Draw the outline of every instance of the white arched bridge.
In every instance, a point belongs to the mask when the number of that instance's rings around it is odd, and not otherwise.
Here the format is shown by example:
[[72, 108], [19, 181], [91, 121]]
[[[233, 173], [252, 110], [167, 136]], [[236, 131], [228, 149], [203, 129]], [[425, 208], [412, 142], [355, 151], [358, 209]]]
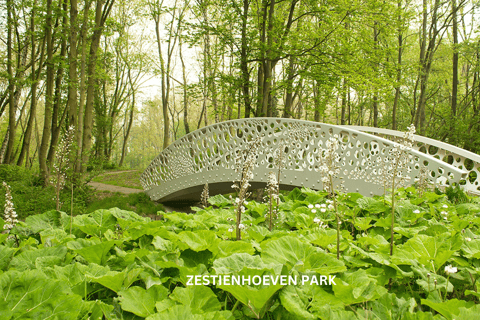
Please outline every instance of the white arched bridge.
[[[381, 169], [390, 149], [394, 147], [394, 141], [403, 137], [403, 132], [369, 127], [339, 126], [307, 121], [278, 118], [249, 118], [218, 123], [196, 130], [175, 141], [158, 155], [142, 174], [140, 180], [145, 191], [152, 200], [167, 203], [185, 203], [198, 202], [205, 183], [209, 184], [210, 195], [233, 192], [232, 183], [238, 180], [240, 174], [235, 171], [235, 159], [239, 153], [246, 149], [249, 142], [259, 138], [260, 145], [251, 183], [253, 189], [265, 187], [269, 171], [279, 172], [274, 159], [281, 145], [285, 151], [284, 157], [285, 161], [280, 178], [280, 189], [290, 189], [297, 187], [306, 187], [317, 190], [323, 190], [318, 160], [327, 140], [335, 135], [339, 136], [340, 173], [346, 192], [358, 192], [365, 195], [382, 194], [384, 177]], [[479, 178], [480, 156], [448, 144], [416, 135], [414, 148], [408, 151], [412, 156], [409, 164], [405, 171], [414, 181], [419, 175], [421, 167], [426, 168], [430, 180], [439, 186], [455, 183], [460, 183], [469, 192], [480, 193]]]

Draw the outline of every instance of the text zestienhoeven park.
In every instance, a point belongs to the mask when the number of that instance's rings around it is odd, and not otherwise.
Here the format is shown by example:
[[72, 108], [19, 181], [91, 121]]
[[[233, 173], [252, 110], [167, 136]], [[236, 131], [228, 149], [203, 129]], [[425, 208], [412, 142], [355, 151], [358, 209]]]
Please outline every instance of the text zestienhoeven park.
[[300, 276], [292, 275], [262, 275], [264, 276], [257, 275], [253, 276], [247, 275], [187, 275], [187, 286], [200, 285], [227, 285], [225, 286], [234, 285], [263, 285], [267, 286], [272, 285], [296, 285], [299, 283], [302, 285], [308, 284], [313, 285], [336, 285], [334, 280], [336, 276], [332, 275], [327, 276], [325, 275], [316, 276], [304, 275]]

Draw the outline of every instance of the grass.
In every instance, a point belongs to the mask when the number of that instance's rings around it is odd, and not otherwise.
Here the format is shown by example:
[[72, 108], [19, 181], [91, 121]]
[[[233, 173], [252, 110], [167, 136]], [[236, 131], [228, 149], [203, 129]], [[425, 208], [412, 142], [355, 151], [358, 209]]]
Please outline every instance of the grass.
[[93, 195], [94, 199], [87, 205], [86, 212], [89, 213], [99, 209], [109, 209], [113, 207], [117, 207], [124, 210], [134, 211], [138, 214], [151, 217], [156, 216], [158, 211], [163, 211], [164, 209], [163, 205], [154, 203], [145, 193], [134, 193], [127, 195], [116, 192], [116, 193], [101, 191], [103, 192], [98, 191]]
[[140, 179], [141, 171], [137, 170], [128, 170], [130, 171], [112, 172], [108, 172], [94, 178], [92, 181], [107, 184], [123, 187], [138, 189], [143, 189], [140, 183]]

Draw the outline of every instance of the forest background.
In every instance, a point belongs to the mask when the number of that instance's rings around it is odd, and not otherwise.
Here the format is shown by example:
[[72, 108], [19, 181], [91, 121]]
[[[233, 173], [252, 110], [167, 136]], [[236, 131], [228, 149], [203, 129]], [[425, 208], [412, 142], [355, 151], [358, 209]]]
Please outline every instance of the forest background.
[[480, 152], [480, 40], [477, 20], [480, 3], [470, 0], [425, 0], [421, 1], [383, 0], [348, 1], [344, 0], [133, 0], [6, 0], [0, 4], [0, 162], [30, 168], [39, 172], [44, 182], [51, 176], [59, 143], [70, 127], [75, 128], [71, 156], [72, 170], [80, 175], [96, 165], [144, 169], [155, 156], [176, 139], [203, 126], [231, 119], [254, 117], [283, 117], [337, 124], [361, 125], [403, 130], [413, 122], [419, 134], [450, 143], [474, 152]]

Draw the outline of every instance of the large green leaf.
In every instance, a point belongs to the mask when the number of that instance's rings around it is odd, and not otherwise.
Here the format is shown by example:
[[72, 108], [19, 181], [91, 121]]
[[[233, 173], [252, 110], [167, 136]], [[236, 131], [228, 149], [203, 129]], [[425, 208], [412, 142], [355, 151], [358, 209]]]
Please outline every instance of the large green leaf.
[[141, 287], [135, 286], [129, 288], [118, 292], [120, 304], [123, 310], [133, 313], [141, 317], [146, 317], [155, 313], [155, 303], [162, 300], [166, 298], [168, 294], [168, 290], [162, 286], [157, 285], [151, 287], [147, 290]]
[[288, 269], [292, 269], [296, 264], [304, 264], [308, 257], [318, 251], [311, 245], [301, 241], [299, 239], [292, 236], [285, 236], [285, 237], [267, 242], [265, 246], [262, 244], [262, 249], [261, 258], [267, 263], [278, 263], [285, 264]]
[[337, 235], [336, 230], [330, 229], [319, 229], [321, 230], [316, 230], [310, 234], [306, 236], [305, 237], [306, 240], [311, 243], [315, 245], [319, 246], [323, 248], [327, 248], [330, 245], [336, 241], [336, 237]]
[[224, 195], [219, 194], [209, 198], [208, 201], [211, 204], [220, 208], [228, 205], [231, 204], [231, 200], [228, 199], [223, 196]]
[[246, 306], [250, 308], [254, 314], [260, 317], [261, 314], [267, 310], [263, 309], [265, 305], [272, 297], [278, 290], [282, 288], [282, 285], [276, 284], [277, 285], [264, 286], [257, 288], [249, 286], [227, 285], [217, 285], [217, 288], [219, 288], [229, 292], [238, 300]]
[[[468, 306], [467, 302], [463, 300], [453, 299], [442, 302], [434, 302], [430, 300], [422, 299], [421, 303], [428, 306], [442, 315], [446, 318], [450, 320], [455, 319], [460, 312], [459, 308], [464, 308]], [[474, 303], [472, 302], [470, 306]]]
[[73, 222], [74, 227], [78, 228], [83, 232], [89, 235], [95, 235], [100, 237], [108, 230], [114, 230], [116, 226], [117, 220], [109, 210], [101, 209], [87, 215], [82, 215], [74, 217]]
[[322, 252], [315, 252], [307, 257], [303, 265], [297, 265], [296, 269], [301, 272], [314, 271], [322, 275], [327, 275], [342, 272], [347, 270], [343, 262], [336, 259], [336, 257], [331, 254], [329, 254]]
[[181, 247], [189, 248], [194, 251], [198, 252], [200, 251], [209, 250], [212, 252], [217, 252], [217, 245], [221, 240], [216, 236], [215, 232], [208, 230], [201, 230], [196, 232], [186, 231], [180, 232], [178, 235], [178, 240], [177, 244]]
[[256, 252], [252, 244], [248, 242], [242, 241], [223, 241], [218, 244], [218, 251], [217, 258], [226, 257], [231, 255], [235, 253], [246, 253], [250, 255], [252, 255]]
[[120, 290], [124, 290], [128, 288], [132, 283], [138, 279], [138, 277], [143, 270], [144, 269], [137, 268], [130, 270], [125, 270], [121, 272], [111, 271], [104, 275], [97, 277], [89, 277], [90, 282], [95, 282], [100, 284], [107, 288], [108, 288], [115, 292], [119, 292]]
[[107, 241], [98, 243], [94, 241], [83, 239], [79, 239], [77, 240], [68, 242], [67, 245], [68, 248], [74, 251], [81, 256], [87, 261], [91, 263], [95, 263], [101, 265], [105, 264], [107, 260], [109, 251], [116, 243], [120, 243], [120, 241]]
[[366, 273], [363, 269], [356, 270], [358, 271], [342, 274], [341, 279], [337, 278], [335, 279], [336, 285], [332, 286], [335, 296], [347, 305], [375, 300], [387, 293], [387, 290], [383, 287], [377, 285], [377, 281]]
[[2, 319], [69, 319], [76, 320], [82, 307], [82, 301], [81, 297], [72, 293], [64, 282], [45, 278], [45, 276], [40, 270], [28, 270], [24, 272], [10, 271], [0, 275], [0, 307]]
[[209, 320], [234, 320], [235, 318], [230, 311], [218, 311], [208, 312], [200, 314], [194, 314], [190, 308], [183, 305], [176, 305], [171, 307], [153, 315], [147, 317], [146, 320]]
[[38, 249], [32, 249], [24, 251], [13, 258], [10, 263], [10, 268], [22, 271], [30, 269], [35, 269], [38, 262], [42, 267], [42, 261], [49, 261], [53, 264], [59, 264], [65, 259], [68, 249], [64, 246], [60, 245], [60, 246], [49, 247]]
[[376, 200], [372, 198], [367, 197], [363, 197], [356, 200], [357, 203], [360, 208], [367, 211], [372, 214], [375, 214], [385, 212], [390, 209], [384, 204], [384, 202], [380, 200]]
[[409, 312], [413, 313], [416, 306], [415, 298], [406, 299], [402, 298], [398, 298], [395, 294], [385, 294], [378, 299], [374, 301], [369, 304], [370, 310], [361, 309], [360, 307], [357, 311], [361, 314], [363, 314], [364, 318], [368, 319], [372, 319], [385, 320], [392, 320], [401, 319], [403, 315]]
[[13, 255], [15, 253], [16, 249], [15, 249], [0, 245], [0, 270], [6, 270], [7, 266], [9, 265]]
[[216, 311], [221, 309], [221, 305], [217, 298], [217, 297], [209, 287], [201, 286], [189, 286], [185, 288], [177, 287], [170, 296], [171, 299], [185, 306], [189, 306], [193, 313], [203, 313], [211, 311]]
[[64, 213], [55, 210], [51, 210], [42, 214], [33, 215], [29, 216], [25, 219], [25, 223], [29, 229], [30, 229], [35, 233], [45, 230], [53, 230], [59, 228], [64, 228], [69, 222], [68, 216]]
[[283, 287], [279, 294], [279, 297], [283, 307], [291, 313], [303, 319], [317, 319], [317, 317], [314, 313], [321, 306], [329, 304], [331, 308], [335, 308], [340, 310], [344, 308], [344, 304], [336, 297], [324, 291], [321, 287], [317, 286], [304, 285], [300, 286], [290, 286]]
[[435, 265], [435, 270], [437, 270], [451, 257], [454, 252], [451, 248], [450, 243], [445, 241], [445, 238], [439, 237], [434, 237], [418, 234], [416, 236], [408, 240], [396, 254], [400, 256], [400, 255], [404, 254], [406, 258], [414, 258], [422, 264], [431, 266], [432, 261]]
[[216, 259], [213, 263], [213, 268], [217, 274], [236, 274], [245, 268], [251, 269], [255, 269], [259, 270], [268, 269], [272, 268], [277, 274], [281, 272], [282, 265], [277, 263], [265, 264], [263, 260], [258, 256], [253, 256], [247, 253], [236, 253], [224, 258]]

